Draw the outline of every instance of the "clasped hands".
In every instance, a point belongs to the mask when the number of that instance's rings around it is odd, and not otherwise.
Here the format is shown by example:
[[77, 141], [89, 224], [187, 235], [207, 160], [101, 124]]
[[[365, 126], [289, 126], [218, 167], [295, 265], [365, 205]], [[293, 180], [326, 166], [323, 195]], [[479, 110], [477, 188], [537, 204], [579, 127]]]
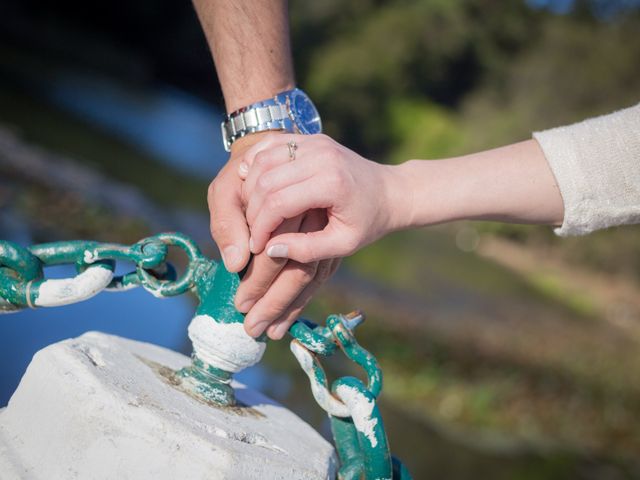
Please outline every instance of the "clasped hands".
[[[264, 133], [248, 136], [233, 144], [230, 160], [209, 187], [208, 200], [211, 217], [211, 231], [228, 271], [239, 272], [249, 264], [236, 295], [235, 304], [239, 311], [246, 313], [245, 329], [249, 335], [256, 337], [265, 332], [272, 339], [281, 339], [291, 324], [300, 314], [315, 292], [336, 270], [342, 257], [394, 230], [401, 228], [409, 222], [410, 208], [391, 208], [406, 200], [403, 190], [406, 180], [396, 168], [369, 161], [324, 135], [307, 136], [278, 133]], [[293, 140], [297, 147], [295, 159], [291, 158], [288, 144]]]

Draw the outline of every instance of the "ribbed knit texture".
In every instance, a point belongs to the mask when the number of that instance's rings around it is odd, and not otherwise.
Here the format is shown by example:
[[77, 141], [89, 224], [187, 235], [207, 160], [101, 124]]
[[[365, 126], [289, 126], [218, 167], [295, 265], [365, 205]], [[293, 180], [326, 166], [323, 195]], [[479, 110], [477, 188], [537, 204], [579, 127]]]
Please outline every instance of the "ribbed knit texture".
[[581, 235], [615, 225], [640, 223], [640, 104], [632, 107], [572, 125], [534, 133], [533, 137], [538, 141], [555, 177], [563, 199], [565, 212], [562, 226], [554, 231], [560, 236]]

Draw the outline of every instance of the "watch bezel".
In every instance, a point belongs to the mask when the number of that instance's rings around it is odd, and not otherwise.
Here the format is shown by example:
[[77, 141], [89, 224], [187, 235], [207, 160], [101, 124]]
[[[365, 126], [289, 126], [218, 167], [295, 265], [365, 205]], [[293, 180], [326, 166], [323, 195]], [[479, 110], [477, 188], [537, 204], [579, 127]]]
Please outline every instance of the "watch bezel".
[[[294, 124], [299, 133], [307, 135], [322, 133], [322, 121], [317, 107], [306, 93], [300, 89], [296, 88], [287, 93], [290, 113]], [[306, 121], [299, 113], [297, 101], [300, 98], [307, 102], [312, 106], [315, 113], [315, 118], [317, 118], [317, 131], [310, 132], [308, 126], [312, 121]]]

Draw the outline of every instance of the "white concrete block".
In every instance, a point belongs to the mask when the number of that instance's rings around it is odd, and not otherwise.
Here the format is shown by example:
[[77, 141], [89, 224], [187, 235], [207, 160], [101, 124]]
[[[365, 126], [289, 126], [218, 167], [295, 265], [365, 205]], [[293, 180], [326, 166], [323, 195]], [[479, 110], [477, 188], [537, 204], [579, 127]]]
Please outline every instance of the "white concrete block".
[[218, 408], [201, 402], [184, 393], [172, 373], [191, 362], [187, 357], [163, 348], [91, 331], [80, 337], [51, 345], [36, 354], [6, 409], [0, 411], [0, 479], [154, 479], [326, 479], [335, 477], [336, 461], [333, 447], [308, 425], [291, 412], [259, 393], [235, 383], [237, 399], [246, 406], [235, 408]]

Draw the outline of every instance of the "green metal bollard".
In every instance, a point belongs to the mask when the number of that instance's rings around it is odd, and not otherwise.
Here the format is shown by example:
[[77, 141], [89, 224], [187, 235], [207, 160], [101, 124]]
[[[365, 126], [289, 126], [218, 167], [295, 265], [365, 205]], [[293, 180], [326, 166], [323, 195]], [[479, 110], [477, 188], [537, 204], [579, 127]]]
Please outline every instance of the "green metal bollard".
[[179, 294], [188, 290], [194, 293], [199, 301], [196, 313], [188, 328], [188, 334], [193, 346], [192, 365], [182, 369], [176, 374], [183, 380], [183, 387], [208, 402], [223, 406], [233, 406], [236, 402], [231, 382], [233, 374], [259, 362], [263, 356], [266, 346], [265, 338], [254, 339], [244, 332], [244, 316], [235, 308], [234, 299], [240, 280], [238, 274], [227, 271], [222, 263], [206, 258], [191, 240], [181, 234], [173, 233], [168, 235], [161, 234], [150, 238], [154, 241], [160, 240], [168, 246], [177, 246], [185, 251], [189, 260], [187, 272], [175, 282], [165, 283], [151, 275], [145, 270], [139, 268], [138, 273], [142, 279], [142, 285], [157, 296], [169, 296]]
[[203, 257], [203, 265], [192, 290], [197, 296], [200, 302], [195, 315], [190, 324], [188, 333], [193, 345], [192, 365], [176, 373], [185, 380], [185, 386], [208, 401], [225, 406], [235, 405], [235, 396], [230, 384], [233, 374], [259, 362], [267, 345], [264, 338], [254, 339], [246, 334], [243, 326], [244, 316], [236, 310], [233, 300], [240, 281], [237, 274], [228, 272], [221, 263], [214, 262]]

